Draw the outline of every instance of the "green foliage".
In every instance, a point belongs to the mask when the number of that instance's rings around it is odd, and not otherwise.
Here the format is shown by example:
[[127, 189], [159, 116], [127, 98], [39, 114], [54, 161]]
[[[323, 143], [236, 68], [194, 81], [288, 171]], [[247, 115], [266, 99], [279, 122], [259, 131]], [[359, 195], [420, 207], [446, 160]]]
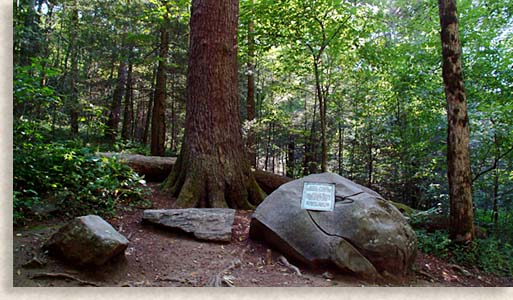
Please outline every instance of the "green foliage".
[[483, 271], [500, 276], [504, 276], [513, 277], [513, 247], [511, 243], [506, 242], [502, 239], [495, 236], [483, 239], [476, 239], [470, 246], [466, 245], [456, 245], [452, 244], [447, 232], [443, 231], [436, 231], [430, 234], [424, 230], [416, 230], [419, 248], [422, 252], [434, 255], [443, 259], [447, 259], [451, 262], [471, 267], [476, 266]]
[[[141, 177], [127, 166], [114, 159], [96, 157], [90, 148], [82, 147], [80, 141], [71, 141], [66, 143], [44, 142], [44, 134], [35, 131], [37, 124], [24, 120], [15, 129], [15, 139], [13, 160], [14, 174], [14, 224], [21, 224], [28, 218], [36, 215], [35, 206], [51, 203], [55, 205], [68, 217], [92, 213], [108, 216], [114, 213], [119, 202], [136, 203], [142, 202], [143, 196], [146, 191], [145, 182]], [[34, 138], [22, 141], [23, 137], [29, 135]]]
[[42, 65], [46, 63], [45, 59], [33, 58], [30, 65], [24, 66], [15, 66], [14, 71], [13, 94], [15, 115], [27, 116], [28, 115], [41, 119], [46, 117], [43, 112], [46, 112], [50, 107], [54, 109], [61, 106], [61, 99], [54, 90], [54, 89], [48, 86], [41, 86], [41, 74], [45, 74], [46, 77], [50, 77], [55, 76], [58, 72], [58, 70], [50, 68], [44, 68]]
[[[446, 173], [446, 118], [443, 86], [440, 74], [441, 54], [438, 9], [436, 1], [377, 0], [357, 1], [241, 0], [239, 26], [239, 87], [242, 118], [246, 115], [248, 22], [254, 23], [256, 119], [244, 127], [253, 130], [261, 167], [282, 174], [288, 167], [292, 176], [302, 176], [309, 165], [316, 166], [320, 161], [320, 126], [314, 60], [318, 63], [319, 84], [327, 104], [328, 170], [377, 189], [384, 197], [416, 209], [434, 209], [410, 214], [411, 222], [423, 223], [440, 207], [446, 214], [449, 206]], [[71, 214], [84, 210], [112, 211], [117, 201], [127, 198], [136, 199], [141, 187], [132, 173], [116, 161], [96, 159], [90, 150], [148, 154], [149, 125], [158, 53], [159, 29], [168, 25], [171, 43], [167, 63], [167, 131], [170, 146], [165, 155], [177, 155], [184, 128], [188, 38], [189, 1], [102, 1], [67, 0], [54, 2], [20, 0], [13, 3], [14, 45], [14, 205], [15, 221], [29, 217], [33, 208], [54, 199]], [[476, 224], [491, 234], [490, 241], [478, 240], [472, 249], [449, 249], [445, 234], [420, 232], [421, 249], [439, 256], [464, 261], [477, 261], [483, 268], [500, 269], [499, 262], [507, 260], [506, 250], [513, 241], [513, 100], [513, 6], [511, 1], [487, 0], [461, 0], [458, 6], [470, 127], [471, 164], [474, 175], [486, 171], [473, 182]], [[120, 119], [128, 103], [134, 132], [129, 140], [108, 144], [102, 139], [118, 80], [117, 70], [122, 61], [133, 67], [130, 101], [123, 102]], [[80, 132], [70, 135], [71, 112], [76, 109]], [[498, 221], [495, 225], [492, 213], [495, 201], [498, 208]], [[306, 154], [312, 154], [311, 162], [306, 160]]]
[[451, 240], [448, 238], [448, 234], [444, 232], [440, 231], [436, 231], [433, 233], [429, 233], [424, 230], [417, 230], [416, 232], [418, 243], [418, 249], [423, 252], [428, 254], [432, 254], [436, 256], [444, 259], [448, 257], [449, 253], [449, 245], [451, 244]]

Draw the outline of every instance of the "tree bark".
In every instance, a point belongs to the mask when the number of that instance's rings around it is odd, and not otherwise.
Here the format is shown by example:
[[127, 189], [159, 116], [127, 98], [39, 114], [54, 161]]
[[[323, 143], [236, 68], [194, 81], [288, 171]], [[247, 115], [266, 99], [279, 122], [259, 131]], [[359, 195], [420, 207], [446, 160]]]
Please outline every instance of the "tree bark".
[[[248, 26], [248, 61], [247, 66], [248, 70], [247, 81], [248, 88], [247, 89], [247, 120], [250, 122], [254, 120], [255, 116], [255, 97], [254, 99], [255, 84], [254, 71], [255, 73], [254, 52], [254, 32], [253, 11], [253, 0], [250, 0], [251, 14]], [[254, 130], [250, 127], [247, 138], [247, 145], [248, 155], [251, 166], [256, 167], [256, 156], [255, 139], [255, 135]]]
[[74, 7], [72, 11], [71, 26], [71, 35], [70, 39], [71, 47], [71, 71], [69, 83], [70, 95], [69, 107], [70, 109], [70, 123], [71, 133], [73, 137], [78, 136], [78, 126], [79, 107], [78, 90], [77, 83], [79, 74], [78, 67], [78, 25], [79, 27], [78, 18], [78, 2], [75, 0]]
[[166, 89], [166, 62], [168, 54], [169, 37], [167, 25], [168, 23], [167, 16], [165, 19], [160, 30], [160, 42], [159, 61], [157, 73], [157, 80], [152, 113], [151, 132], [151, 155], [158, 156], [164, 156], [165, 148], [165, 111]]
[[369, 133], [368, 142], [368, 150], [367, 148], [368, 153], [367, 172], [367, 186], [371, 188], [372, 183], [373, 167], [374, 157], [372, 151], [374, 146], [373, 143], [373, 134], [371, 129], [368, 129], [368, 135]]
[[339, 122], [338, 127], [338, 174], [342, 176], [343, 174], [343, 165], [344, 165], [343, 161], [343, 157], [344, 137], [344, 131], [345, 129]]
[[145, 120], [143, 136], [143, 144], [146, 145], [147, 143], [150, 130], [150, 126], [152, 118], [152, 114], [153, 106], [155, 95], [155, 85], [156, 75], [157, 71], [154, 69], [152, 77], [151, 86], [151, 91], [149, 95], [147, 110], [146, 118]]
[[271, 135], [272, 137], [271, 125], [273, 121], [270, 121], [268, 124], [267, 137], [267, 141], [266, 148], [264, 166], [264, 168], [267, 172], [269, 169], [269, 163], [271, 144]]
[[499, 216], [498, 209], [498, 200], [499, 194], [498, 196], [499, 188], [499, 174], [498, 169], [494, 169], [494, 173], [493, 198], [493, 202], [492, 219], [494, 226], [494, 228], [497, 232], [498, 228], [498, 220]]
[[498, 220], [499, 216], [498, 209], [499, 187], [499, 175], [498, 162], [500, 159], [500, 148], [499, 141], [497, 133], [497, 129], [496, 129], [494, 120], [492, 119], [491, 121], [494, 126], [494, 137], [493, 137], [495, 149], [494, 165], [497, 167], [494, 170], [493, 179], [494, 183], [493, 188], [493, 202], [492, 217], [494, 228], [498, 233]]
[[[305, 145], [305, 150], [303, 166], [303, 175], [307, 175], [312, 174], [317, 172], [316, 153], [316, 140], [315, 136], [316, 132], [316, 116], [317, 102], [318, 98], [315, 96], [314, 105], [314, 109], [312, 117], [312, 121], [310, 131], [310, 133]], [[306, 99], [305, 101], [305, 117], [306, 115]]]
[[[125, 59], [121, 57], [118, 68], [117, 73], [117, 83], [113, 95], [109, 116], [107, 123], [106, 136], [110, 143], [114, 143], [117, 136], [120, 117], [122, 100], [124, 92], [126, 81], [127, 74], [126, 63]], [[125, 46], [125, 36], [123, 35], [122, 43], [121, 48], [122, 53]]]
[[[127, 141], [131, 139], [132, 131], [131, 131], [133, 119], [133, 101], [132, 82], [132, 78], [133, 62], [129, 61], [126, 82], [125, 94], [124, 103], [124, 109], [123, 116], [122, 131], [121, 135], [123, 140]], [[130, 55], [128, 59], [130, 60]]]
[[295, 160], [295, 143], [293, 135], [292, 137], [291, 135], [290, 139], [287, 144], [287, 149], [286, 170], [286, 176], [292, 178], [294, 178]]
[[327, 107], [321, 89], [320, 75], [319, 72], [320, 55], [323, 52], [319, 52], [319, 57], [314, 57], [314, 70], [316, 89], [317, 96], [319, 104], [319, 111], [321, 127], [321, 172], [327, 172], [327, 150], [326, 127], [326, 111]]
[[252, 174], [244, 147], [241, 132], [237, 78], [237, 46], [238, 0], [193, 0], [190, 24], [190, 44], [187, 86], [187, 106], [184, 142], [177, 162], [170, 175], [163, 184], [163, 188], [178, 197], [177, 204], [181, 207], [229, 207], [243, 209], [248, 209], [261, 202], [265, 196]]
[[439, 0], [439, 12], [441, 28], [442, 55], [443, 57], [442, 72], [446, 95], [448, 124], [447, 151], [449, 192], [450, 204], [450, 238], [455, 242], [468, 242], [474, 239], [474, 217], [473, 212], [472, 189], [469, 149], [469, 121], [467, 113], [466, 97], [463, 80], [460, 43], [459, 38], [456, 0]]
[[176, 102], [174, 99], [171, 103], [171, 139], [170, 146], [172, 151], [174, 151], [176, 150], [176, 146], [178, 142], [177, 139], [177, 120], [176, 107]]

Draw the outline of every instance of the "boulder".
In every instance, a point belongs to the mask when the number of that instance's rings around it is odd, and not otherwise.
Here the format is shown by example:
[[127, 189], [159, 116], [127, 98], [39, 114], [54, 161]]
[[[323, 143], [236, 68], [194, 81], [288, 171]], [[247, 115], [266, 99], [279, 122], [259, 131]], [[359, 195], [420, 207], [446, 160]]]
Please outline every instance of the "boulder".
[[[375, 192], [338, 175], [330, 173], [312, 175], [286, 183], [266, 198], [257, 208], [252, 217], [250, 231], [251, 238], [265, 241], [287, 256], [312, 266], [324, 264], [334, 264], [343, 270], [348, 270], [364, 277], [377, 278], [382, 274], [404, 275], [409, 269], [414, 261], [417, 243], [415, 234], [398, 209]], [[300, 208], [304, 182], [334, 183], [336, 199], [334, 211], [319, 211], [307, 210]]]
[[44, 248], [54, 253], [59, 254], [72, 263], [78, 265], [94, 265], [98, 266], [103, 264], [115, 256], [123, 252], [128, 247], [128, 240], [103, 219], [96, 215], [88, 215], [75, 218], [61, 228], [45, 243]]
[[143, 221], [159, 225], [173, 229], [178, 229], [185, 232], [193, 234], [196, 238], [200, 240], [224, 242], [230, 242], [232, 235], [232, 225], [234, 221], [235, 209], [219, 208], [189, 208], [187, 209], [169, 209], [145, 210], [143, 214]]

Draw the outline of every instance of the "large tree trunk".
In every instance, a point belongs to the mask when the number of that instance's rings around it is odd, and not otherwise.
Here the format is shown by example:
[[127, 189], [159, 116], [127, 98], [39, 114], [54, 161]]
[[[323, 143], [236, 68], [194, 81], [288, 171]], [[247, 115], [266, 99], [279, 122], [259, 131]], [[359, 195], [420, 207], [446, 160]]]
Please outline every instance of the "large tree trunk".
[[237, 79], [237, 44], [238, 0], [193, 0], [190, 24], [190, 44], [187, 89], [187, 105], [184, 143], [175, 167], [162, 186], [178, 197], [177, 204], [182, 207], [227, 207], [247, 209], [262, 201], [265, 195], [254, 178], [245, 152], [241, 133]]
[[450, 238], [456, 242], [462, 242], [471, 241], [474, 237], [472, 189], [469, 148], [469, 123], [466, 104], [466, 96], [463, 83], [461, 56], [461, 50], [459, 38], [456, 0], [439, 0], [439, 11], [441, 27], [441, 35], [443, 60], [442, 71], [447, 104], [448, 127], [447, 148], [448, 172], [450, 207]]
[[166, 63], [168, 52], [169, 39], [167, 26], [168, 24], [166, 17], [160, 31], [160, 42], [159, 61], [157, 73], [157, 80], [152, 113], [151, 132], [151, 155], [158, 156], [163, 156], [165, 151], [165, 111], [166, 87]]

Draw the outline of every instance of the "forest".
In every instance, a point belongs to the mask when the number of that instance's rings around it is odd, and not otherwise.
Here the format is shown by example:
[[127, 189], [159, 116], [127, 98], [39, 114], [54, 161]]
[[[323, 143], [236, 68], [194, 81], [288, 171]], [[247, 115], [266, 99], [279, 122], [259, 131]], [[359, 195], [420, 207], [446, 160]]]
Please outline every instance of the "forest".
[[[416, 235], [422, 265], [448, 266], [449, 271], [417, 269], [416, 277], [423, 276], [434, 285], [513, 285], [513, 38], [513, 0], [361, 0], [220, 0], [121, 0], [17, 0], [13, 2], [13, 221], [15, 232], [25, 239], [26, 232], [88, 214], [98, 215], [123, 228], [122, 217], [132, 220], [143, 208], [210, 207], [238, 209], [235, 219], [244, 224], [261, 202], [284, 182], [327, 172], [338, 174], [389, 199], [407, 218]], [[112, 154], [146, 156], [141, 168], [149, 169], [160, 158], [172, 159], [172, 170], [161, 171], [158, 181]], [[339, 282], [321, 272], [320, 281], [286, 281], [297, 286], [322, 285]], [[269, 269], [269, 279], [241, 280], [241, 286], [279, 285]], [[489, 279], [485, 284], [477, 279], [452, 279], [451, 274], [462, 269]], [[266, 267], [278, 268], [275, 250], [266, 250], [260, 246]], [[200, 277], [168, 282], [199, 287], [208, 279]], [[226, 286], [238, 281], [220, 276]], [[34, 284], [15, 278], [15, 285]]]

